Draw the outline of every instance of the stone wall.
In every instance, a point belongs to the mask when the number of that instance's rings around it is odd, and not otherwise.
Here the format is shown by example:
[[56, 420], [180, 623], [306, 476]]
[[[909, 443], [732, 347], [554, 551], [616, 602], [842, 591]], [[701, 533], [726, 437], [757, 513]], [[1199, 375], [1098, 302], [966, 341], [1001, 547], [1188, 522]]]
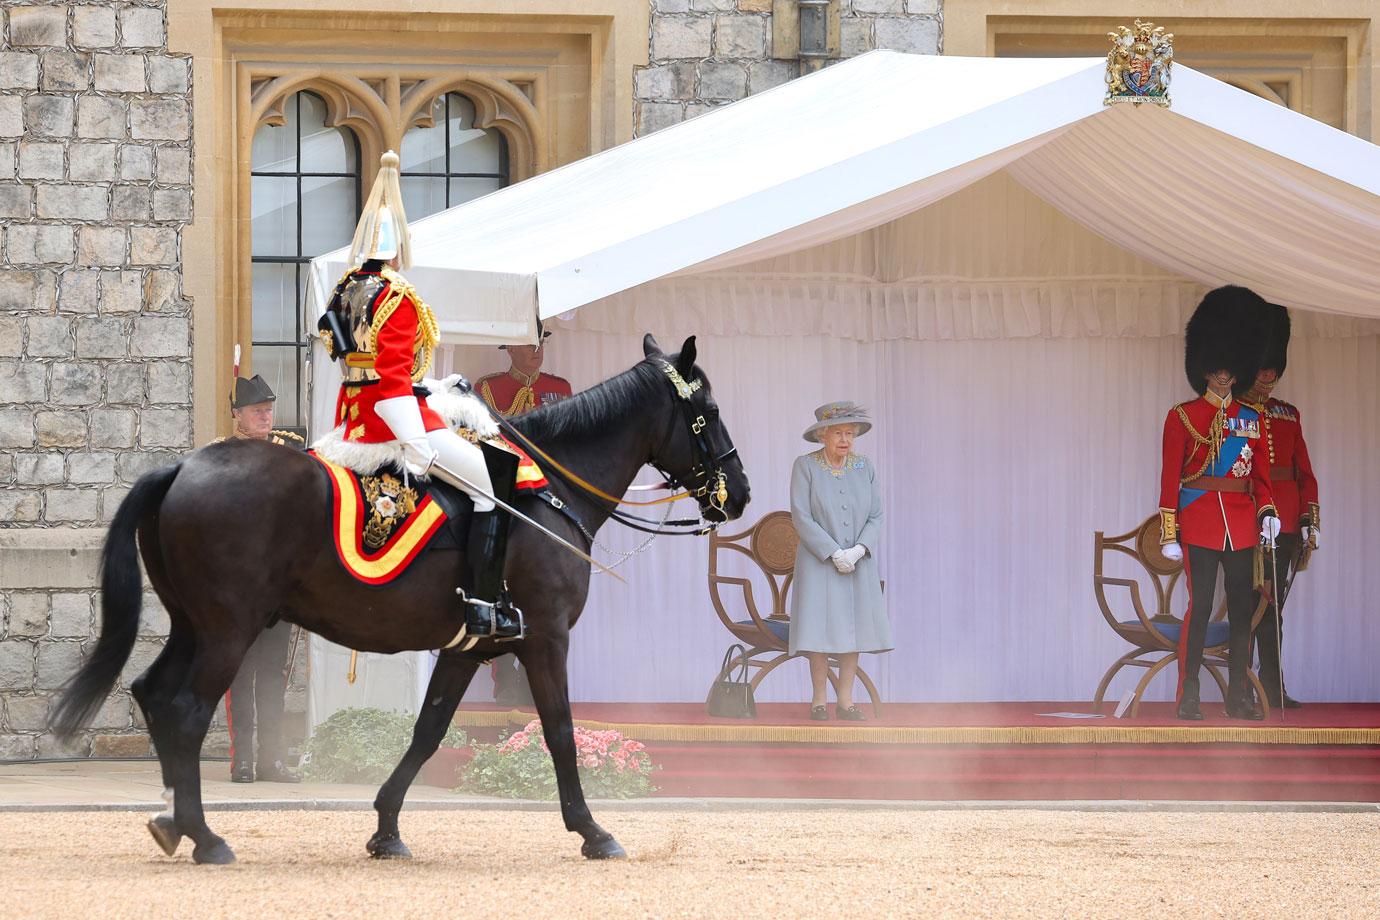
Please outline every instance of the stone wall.
[[98, 755], [148, 753], [127, 682], [153, 660], [166, 633], [166, 618], [155, 601], [148, 606], [132, 660], [89, 732], [73, 749], [61, 750], [44, 730], [54, 691], [93, 646], [100, 616], [94, 576], [101, 530], [136, 477], [192, 447], [191, 306], [181, 293], [180, 234], [192, 217], [191, 61], [167, 52], [164, 1], [43, 3], [0, 0], [0, 293], [0, 529], [0, 679], [0, 760], [69, 753]]
[[[635, 122], [637, 135], [651, 132], [788, 81], [801, 73], [794, 49], [773, 48], [773, 0], [652, 0], [649, 65], [635, 73]], [[838, 7], [840, 57], [851, 57], [875, 49], [888, 49], [935, 55], [942, 50], [942, 0], [834, 0]]]

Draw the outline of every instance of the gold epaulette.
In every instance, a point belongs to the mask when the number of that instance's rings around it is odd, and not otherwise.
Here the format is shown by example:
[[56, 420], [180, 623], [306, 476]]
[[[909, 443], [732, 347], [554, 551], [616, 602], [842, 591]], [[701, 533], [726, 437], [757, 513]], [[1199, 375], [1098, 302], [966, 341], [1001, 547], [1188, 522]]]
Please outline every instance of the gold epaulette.
[[285, 430], [271, 430], [271, 436], [280, 439], [276, 442], [286, 444], [290, 441], [294, 446], [305, 446], [305, 439], [300, 435], [294, 432]]
[[386, 266], [380, 270], [380, 274], [389, 284], [389, 292], [376, 307], [370, 330], [370, 342], [376, 343], [380, 329], [405, 298], [410, 299], [416, 310], [418, 327], [415, 345], [416, 351], [412, 373], [413, 383], [420, 382], [432, 365], [434, 349], [440, 342], [439, 328], [434, 314], [421, 298], [414, 286], [401, 275]]

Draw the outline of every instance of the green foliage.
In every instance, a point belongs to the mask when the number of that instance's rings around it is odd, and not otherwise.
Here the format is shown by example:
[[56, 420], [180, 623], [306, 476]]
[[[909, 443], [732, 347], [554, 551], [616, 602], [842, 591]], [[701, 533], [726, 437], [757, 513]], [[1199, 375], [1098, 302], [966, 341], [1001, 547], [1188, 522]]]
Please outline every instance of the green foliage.
[[[306, 746], [305, 776], [312, 781], [375, 784], [385, 781], [411, 744], [414, 716], [371, 708], [339, 710], [318, 726]], [[452, 726], [442, 742], [442, 747], [463, 747], [468, 742], [464, 730]]]
[[[553, 800], [557, 798], [557, 784], [552, 759], [542, 737], [539, 722], [535, 720], [495, 745], [473, 744], [474, 756], [463, 773], [460, 790], [471, 793], [512, 798]], [[641, 743], [625, 738], [616, 731], [592, 731], [576, 726], [575, 731], [578, 768], [583, 791], [588, 798], [632, 798], [650, 795], [655, 790], [650, 777], [656, 768]]]

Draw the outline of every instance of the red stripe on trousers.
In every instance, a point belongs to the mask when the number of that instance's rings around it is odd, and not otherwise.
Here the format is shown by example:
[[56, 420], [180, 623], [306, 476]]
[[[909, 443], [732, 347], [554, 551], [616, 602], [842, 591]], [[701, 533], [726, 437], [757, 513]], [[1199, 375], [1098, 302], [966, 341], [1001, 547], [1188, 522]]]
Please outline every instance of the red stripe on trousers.
[[1190, 567], [1188, 547], [1181, 544], [1184, 550], [1183, 557], [1183, 568], [1188, 594], [1188, 608], [1185, 613], [1178, 644], [1177, 653], [1179, 672], [1176, 693], [1176, 703], [1181, 702], [1185, 677], [1187, 646], [1194, 606], [1192, 586], [1193, 582]]

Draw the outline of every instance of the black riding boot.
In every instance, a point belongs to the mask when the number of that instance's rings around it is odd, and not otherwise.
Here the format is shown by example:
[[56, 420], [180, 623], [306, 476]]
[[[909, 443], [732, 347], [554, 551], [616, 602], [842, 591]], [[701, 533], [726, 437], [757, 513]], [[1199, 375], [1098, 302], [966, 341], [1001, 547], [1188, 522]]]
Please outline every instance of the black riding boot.
[[525, 630], [522, 614], [509, 597], [503, 575], [511, 516], [505, 512], [495, 511], [474, 514], [471, 522], [466, 557], [466, 577], [464, 589], [466, 604], [466, 629], [468, 637], [513, 640], [524, 638]]
[[1229, 682], [1225, 705], [1225, 710], [1228, 717], [1247, 720], [1258, 721], [1263, 719], [1263, 713], [1256, 703], [1251, 685], [1243, 679], [1235, 682]]
[[1184, 720], [1198, 721], [1204, 718], [1200, 708], [1200, 692], [1198, 678], [1184, 678], [1177, 710], [1177, 718]]

